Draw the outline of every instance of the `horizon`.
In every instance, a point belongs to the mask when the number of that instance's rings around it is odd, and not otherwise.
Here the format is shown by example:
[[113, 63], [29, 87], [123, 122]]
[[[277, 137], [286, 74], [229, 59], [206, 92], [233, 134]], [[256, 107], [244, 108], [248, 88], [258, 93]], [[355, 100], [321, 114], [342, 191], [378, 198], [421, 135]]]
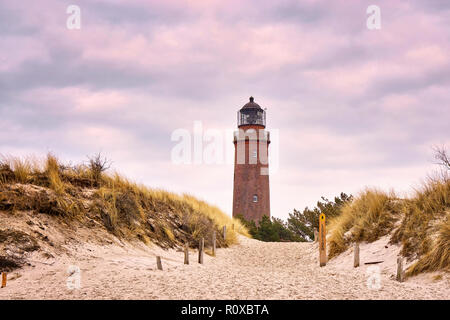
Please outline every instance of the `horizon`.
[[226, 134], [237, 129], [236, 113], [252, 95], [260, 106], [267, 109], [267, 131], [279, 132], [278, 145], [268, 147], [278, 162], [278, 168], [270, 177], [271, 216], [286, 219], [293, 209], [313, 208], [322, 196], [332, 200], [342, 192], [355, 195], [367, 187], [396, 191], [401, 196], [409, 195], [430, 174], [439, 168], [434, 162], [432, 146], [450, 146], [450, 55], [448, 19], [450, 4], [440, 1], [399, 3], [376, 1], [381, 10], [381, 28], [373, 31], [366, 27], [368, 2], [284, 1], [280, 2], [260, 1], [256, 7], [252, 1], [205, 2], [179, 1], [75, 1], [81, 10], [80, 29], [67, 29], [67, 8], [73, 2], [47, 1], [32, 4], [6, 0], [0, 4], [1, 61], [0, 70], [0, 153], [21, 156], [35, 155], [41, 157], [51, 151], [65, 162], [84, 162], [87, 156], [100, 152], [114, 163], [112, 168], [132, 180], [150, 187], [190, 194], [218, 207], [231, 216], [233, 189], [233, 163], [225, 152], [223, 164], [176, 164], [170, 156], [176, 142], [172, 140], [173, 133], [180, 128], [193, 134], [195, 122], [200, 121], [204, 130], [215, 130], [222, 133], [224, 148], [232, 147], [233, 137]]

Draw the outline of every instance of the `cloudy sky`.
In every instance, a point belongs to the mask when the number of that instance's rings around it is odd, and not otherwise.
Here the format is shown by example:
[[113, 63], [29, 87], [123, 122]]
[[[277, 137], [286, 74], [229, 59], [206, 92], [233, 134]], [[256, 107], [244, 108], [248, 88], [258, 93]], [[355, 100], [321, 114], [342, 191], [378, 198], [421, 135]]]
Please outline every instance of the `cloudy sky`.
[[[182, 127], [192, 133], [194, 121], [201, 121], [204, 130], [215, 129], [223, 132], [226, 149], [232, 145], [232, 136], [224, 135], [236, 126], [236, 111], [246, 103], [250, 94], [267, 112], [267, 129], [279, 132], [279, 139], [270, 146], [279, 162], [278, 169], [271, 177], [271, 208], [273, 216], [285, 218], [292, 209], [313, 205], [322, 195], [330, 198], [342, 191], [354, 194], [366, 186], [407, 192], [436, 167], [433, 163], [432, 145], [450, 145], [450, 4], [449, 0], [376, 1], [381, 10], [381, 30], [368, 30], [366, 8], [375, 1], [248, 0], [171, 0], [159, 1], [139, 0], [33, 1], [1, 0], [0, 5], [0, 154], [44, 156], [50, 150], [66, 161], [84, 161], [87, 155], [100, 151], [114, 161], [113, 168], [140, 183], [179, 192], [188, 192], [217, 205], [231, 215], [233, 168], [232, 164], [208, 164], [176, 165], [171, 159], [171, 151], [176, 144], [171, 138], [173, 131]], [[81, 10], [81, 29], [67, 29], [68, 5], [78, 5]]]

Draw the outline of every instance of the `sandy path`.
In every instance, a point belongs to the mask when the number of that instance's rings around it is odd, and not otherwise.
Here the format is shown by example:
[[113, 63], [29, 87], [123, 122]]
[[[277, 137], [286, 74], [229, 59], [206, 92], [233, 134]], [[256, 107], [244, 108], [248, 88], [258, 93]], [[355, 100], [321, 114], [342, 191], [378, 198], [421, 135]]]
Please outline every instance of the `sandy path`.
[[[241, 244], [225, 249], [219, 249], [215, 258], [206, 255], [204, 265], [199, 265], [196, 260], [198, 254], [193, 251], [190, 255], [191, 265], [183, 265], [183, 253], [174, 250], [164, 251], [158, 248], [150, 249], [128, 245], [122, 246], [112, 245], [108, 246], [86, 245], [78, 247], [75, 255], [71, 257], [60, 257], [50, 265], [35, 262], [34, 267], [27, 267], [16, 273], [9, 274], [11, 278], [6, 288], [0, 289], [0, 299], [250, 299], [450, 299], [450, 287], [448, 277], [436, 282], [413, 279], [401, 284], [391, 279], [388, 272], [381, 272], [380, 290], [368, 289], [365, 268], [353, 269], [352, 267], [344, 268], [342, 263], [337, 264], [332, 261], [325, 267], [319, 269], [317, 258], [317, 245], [309, 243], [266, 243], [241, 237]], [[68, 275], [67, 269], [70, 264], [79, 266], [81, 270], [81, 285], [80, 289], [68, 290], [66, 283]], [[162, 255], [164, 271], [156, 270], [155, 255]]]

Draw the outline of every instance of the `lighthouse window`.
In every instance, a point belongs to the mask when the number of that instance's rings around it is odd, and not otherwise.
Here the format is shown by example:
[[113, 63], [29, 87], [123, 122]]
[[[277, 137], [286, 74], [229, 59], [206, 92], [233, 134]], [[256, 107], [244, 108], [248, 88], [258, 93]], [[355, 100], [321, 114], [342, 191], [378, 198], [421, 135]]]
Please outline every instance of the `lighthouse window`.
[[253, 195], [253, 201], [254, 203], [258, 202], [258, 197], [255, 193], [255, 195]]

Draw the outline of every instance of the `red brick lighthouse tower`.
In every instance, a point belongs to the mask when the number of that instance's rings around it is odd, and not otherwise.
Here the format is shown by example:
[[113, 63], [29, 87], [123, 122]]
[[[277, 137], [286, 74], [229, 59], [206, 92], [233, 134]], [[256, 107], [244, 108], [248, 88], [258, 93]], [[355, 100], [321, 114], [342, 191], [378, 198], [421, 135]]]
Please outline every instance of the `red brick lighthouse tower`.
[[270, 217], [270, 202], [269, 183], [268, 160], [268, 146], [270, 142], [270, 137], [269, 132], [265, 130], [266, 122], [266, 112], [258, 104], [254, 102], [254, 98], [250, 97], [250, 101], [241, 108], [237, 113], [238, 129], [234, 134], [235, 156], [234, 179], [233, 208], [233, 217], [241, 215], [247, 220], [260, 221], [264, 215]]

